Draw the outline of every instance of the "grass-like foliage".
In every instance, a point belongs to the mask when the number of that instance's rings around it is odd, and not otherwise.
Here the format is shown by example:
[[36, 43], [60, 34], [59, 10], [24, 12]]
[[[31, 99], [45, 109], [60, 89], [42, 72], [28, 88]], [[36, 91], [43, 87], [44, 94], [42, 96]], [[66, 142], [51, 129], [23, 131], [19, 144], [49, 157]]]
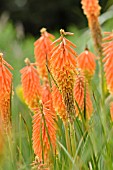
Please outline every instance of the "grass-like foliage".
[[68, 33], [61, 28], [60, 33], [55, 33], [49, 34], [45, 27], [40, 30], [40, 37], [36, 40], [31, 36], [26, 38], [20, 26], [15, 29], [11, 22], [7, 20], [7, 15], [2, 15], [0, 22], [0, 170], [28, 170], [32, 169], [41, 170], [113, 170], [113, 81], [113, 28], [112, 7], [110, 7], [106, 13], [100, 16], [100, 7], [97, 0], [81, 0], [83, 11], [87, 18], [89, 27], [83, 30], [79, 30], [75, 27], [70, 27]]

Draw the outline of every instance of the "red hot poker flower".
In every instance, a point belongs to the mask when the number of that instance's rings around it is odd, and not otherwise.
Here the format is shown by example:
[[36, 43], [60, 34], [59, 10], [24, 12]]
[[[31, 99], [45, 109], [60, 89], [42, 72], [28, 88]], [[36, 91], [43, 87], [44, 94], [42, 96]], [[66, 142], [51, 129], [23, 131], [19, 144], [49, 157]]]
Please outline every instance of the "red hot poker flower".
[[96, 62], [95, 61], [96, 57], [93, 53], [88, 50], [88, 48], [86, 48], [85, 51], [80, 54], [77, 58], [78, 67], [82, 69], [83, 72], [84, 70], [85, 75], [89, 75], [92, 76], [94, 74], [96, 66]]
[[81, 0], [82, 7], [84, 11], [84, 13], [88, 18], [92, 16], [93, 14], [96, 18], [97, 17], [100, 15], [100, 10], [101, 8], [98, 3], [98, 0]]
[[51, 34], [47, 32], [45, 28], [42, 28], [40, 32], [41, 32], [41, 37], [37, 40], [36, 41], [34, 44], [35, 48], [34, 47], [34, 52], [36, 60], [38, 66], [38, 70], [39, 74], [41, 77], [42, 78], [47, 77], [46, 64], [46, 57], [49, 63], [50, 55], [51, 54], [49, 54], [52, 48], [51, 42], [52, 44], [52, 39], [54, 39], [54, 36]]
[[100, 15], [100, 10], [101, 8], [98, 3], [99, 3], [98, 0], [81, 0], [82, 6], [84, 13], [87, 17], [89, 26], [91, 30], [92, 35], [94, 42], [95, 49], [97, 53], [100, 56], [98, 57], [102, 57], [102, 46], [101, 48], [102, 40], [102, 36], [100, 26], [98, 19], [99, 13]]
[[113, 95], [113, 32], [108, 32], [104, 34], [109, 35], [102, 40], [104, 41], [108, 41], [104, 43], [103, 44], [103, 54], [105, 55], [105, 59], [104, 57], [103, 61], [105, 63], [104, 65], [104, 69], [106, 77], [107, 82], [107, 86], [111, 94], [112, 93]]
[[74, 102], [73, 97], [73, 92], [74, 80], [74, 76], [76, 65], [76, 61], [75, 57], [77, 56], [76, 52], [74, 51], [72, 47], [76, 47], [74, 44], [64, 37], [66, 34], [70, 34], [61, 29], [60, 31], [61, 35], [56, 41], [51, 44], [54, 45], [57, 43], [60, 43], [52, 49], [51, 54], [50, 65], [50, 69], [56, 82], [58, 86], [60, 91], [61, 91], [63, 100], [66, 107], [67, 112], [68, 116], [70, 119], [74, 116], [75, 116]]
[[75, 58], [77, 55], [77, 53], [72, 49], [77, 47], [72, 43], [72, 42], [65, 38], [62, 34], [64, 33], [65, 36], [65, 34], [64, 30], [61, 29], [60, 31], [61, 33], [61, 37], [57, 39], [57, 40], [52, 43], [52, 45], [53, 45], [57, 43], [61, 43], [59, 44], [52, 49], [51, 54], [51, 58], [50, 63], [51, 61], [51, 66], [54, 72], [54, 69], [60, 70], [64, 69], [62, 68], [66, 66], [69, 68], [69, 67], [75, 69], [76, 67], [76, 62]]
[[3, 59], [3, 55], [4, 54], [0, 53], [0, 109], [2, 122], [4, 126], [5, 131], [8, 132], [10, 130], [11, 126], [10, 122], [11, 118], [10, 107], [11, 98], [12, 86], [12, 75], [8, 68], [13, 69], [10, 64], [9, 64]]
[[[39, 108], [35, 109], [35, 111], [36, 113], [33, 118], [33, 146], [35, 154], [38, 156], [40, 161], [41, 161], [44, 159], [46, 162], [48, 158], [49, 160], [50, 149], [52, 145], [53, 152], [55, 152], [56, 144], [56, 126], [55, 124], [56, 114], [53, 108], [52, 101], [52, 99], [49, 87], [47, 84], [44, 88], [43, 86], [42, 101], [42, 106], [38, 109]], [[48, 134], [50, 136], [48, 138]], [[49, 138], [50, 137], [50, 140], [49, 142]], [[50, 144], [51, 141], [51, 146]]]
[[[84, 101], [85, 101], [86, 105], [86, 115], [85, 115], [87, 119], [90, 119], [93, 109], [92, 102], [90, 96], [88, 87], [88, 83], [83, 74], [79, 72], [76, 76], [76, 80], [74, 88], [74, 96], [77, 103], [82, 113], [84, 110]], [[80, 116], [78, 107], [77, 106], [75, 107], [77, 115]], [[86, 96], [85, 100], [84, 99], [85, 95]], [[86, 95], [85, 94], [86, 91]]]
[[38, 102], [40, 98], [41, 100], [41, 89], [39, 77], [38, 73], [35, 67], [34, 68], [34, 64], [30, 63], [30, 62], [27, 58], [25, 61], [27, 65], [27, 66], [20, 70], [21, 74], [22, 74], [21, 77], [22, 84], [24, 97], [26, 102], [30, 107], [31, 108], [36, 108], [38, 106]]

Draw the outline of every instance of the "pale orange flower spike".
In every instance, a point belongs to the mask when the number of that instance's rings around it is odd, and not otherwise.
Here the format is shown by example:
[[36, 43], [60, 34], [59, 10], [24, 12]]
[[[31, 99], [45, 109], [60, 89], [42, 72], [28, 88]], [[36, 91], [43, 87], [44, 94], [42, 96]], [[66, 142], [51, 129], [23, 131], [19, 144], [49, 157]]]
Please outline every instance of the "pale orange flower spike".
[[97, 17], [100, 15], [100, 10], [101, 8], [98, 3], [98, 0], [81, 0], [82, 7], [84, 11], [84, 14], [88, 17], [86, 18], [90, 18], [93, 14], [96, 18]]
[[[45, 28], [43, 28], [39, 31], [41, 32], [41, 37], [37, 40], [36, 41], [34, 44], [34, 48], [35, 46], [34, 51], [35, 57], [37, 64], [39, 74], [41, 77], [42, 78], [48, 77], [47, 76], [46, 62], [48, 62], [49, 65], [50, 53], [50, 52], [52, 48], [52, 41], [55, 37], [51, 34], [47, 32]], [[47, 59], [48, 61], [46, 61]]]
[[26, 66], [22, 69], [20, 71], [21, 75], [21, 79], [23, 91], [24, 97], [26, 102], [32, 110], [33, 107], [34, 108], [38, 107], [38, 103], [41, 98], [41, 89], [39, 75], [36, 68], [33, 66], [36, 64], [30, 63], [29, 59], [27, 59], [26, 58], [25, 63], [28, 65]]
[[61, 29], [60, 31], [61, 35], [60, 38], [59, 38], [51, 44], [53, 45], [54, 44], [60, 43], [58, 45], [54, 47], [51, 51], [51, 57], [50, 61], [52, 69], [55, 70], [53, 69], [63, 70], [63, 69], [66, 65], [69, 69], [69, 67], [72, 68], [72, 66], [75, 70], [76, 66], [76, 62], [75, 58], [77, 55], [77, 53], [72, 49], [77, 47], [70, 41], [64, 37], [64, 35], [68, 35], [68, 34], [70, 35], [72, 34], [67, 32], [67, 34], [66, 33], [65, 31]]
[[[81, 113], [83, 113], [84, 109], [84, 101], [87, 101], [85, 102], [86, 104], [86, 115], [85, 115], [87, 120], [89, 120], [91, 116], [93, 109], [92, 102], [90, 96], [89, 90], [88, 87], [88, 83], [86, 79], [85, 81], [85, 78], [83, 74], [84, 73], [78, 72], [76, 76], [76, 80], [74, 88], [74, 97], [79, 107], [79, 109], [78, 109], [77, 104], [75, 107], [76, 111], [76, 115], [80, 117], [81, 117], [79, 110], [80, 108]], [[87, 98], [84, 98], [85, 97]]]
[[6, 62], [3, 58], [3, 54], [1, 52], [0, 54], [0, 116], [2, 120], [2, 123], [6, 132], [8, 132], [11, 128], [11, 116], [10, 109], [11, 111], [10, 104], [11, 100], [12, 84], [12, 74], [9, 70], [9, 69], [13, 69], [11, 65]]
[[[51, 51], [50, 68], [51, 72], [61, 92], [64, 104], [65, 104], [68, 116], [71, 121], [71, 118], [75, 116], [74, 102], [73, 97], [73, 96], [74, 76], [76, 67], [76, 61], [75, 56], [76, 58], [77, 54], [74, 50], [73, 48], [77, 47], [74, 44], [64, 37], [66, 35], [73, 35], [72, 33], [66, 32], [62, 29], [60, 31], [61, 36], [57, 40], [52, 43], [52, 45], [56, 45]], [[57, 45], [55, 44], [59, 44]]]
[[113, 122], [113, 102], [111, 102], [110, 105], [110, 114], [112, 122]]
[[89, 76], [93, 76], [95, 72], [96, 66], [96, 62], [95, 61], [97, 57], [91, 52], [87, 49], [89, 48], [86, 48], [85, 51], [80, 54], [77, 58], [77, 60], [78, 68], [82, 68], [81, 69], [84, 73], [85, 75], [89, 77]]
[[105, 56], [103, 60], [104, 64], [104, 69], [106, 77], [107, 85], [107, 89], [108, 87], [109, 92], [113, 94], [113, 32], [107, 32], [109, 33], [104, 33], [108, 36], [104, 38], [103, 41], [107, 41], [108, 42], [103, 43], [103, 52], [104, 56]]
[[88, 20], [89, 27], [90, 27], [94, 43], [95, 49], [97, 53], [100, 56], [98, 57], [102, 57], [102, 46], [101, 48], [102, 41], [102, 37], [100, 25], [98, 19], [99, 14], [100, 16], [100, 11], [101, 7], [99, 5], [99, 1], [97, 0], [81, 0], [81, 2], [84, 13], [86, 16]]
[[[42, 105], [39, 106], [41, 107], [34, 109], [34, 110], [36, 114], [33, 117], [33, 138], [32, 136], [33, 142], [33, 146], [34, 152], [38, 157], [40, 162], [41, 161], [47, 161], [51, 152], [51, 147], [52, 145], [53, 154], [55, 153], [56, 143], [56, 123], [55, 125], [56, 114], [54, 108], [53, 109], [52, 98], [51, 93], [48, 85], [47, 85], [43, 87], [42, 98]], [[49, 138], [48, 136], [49, 134]]]
[[55, 109], [55, 110], [64, 122], [65, 122], [65, 121], [67, 118], [66, 108], [62, 98], [62, 96], [59, 90], [53, 82], [52, 87], [52, 97], [53, 105]]

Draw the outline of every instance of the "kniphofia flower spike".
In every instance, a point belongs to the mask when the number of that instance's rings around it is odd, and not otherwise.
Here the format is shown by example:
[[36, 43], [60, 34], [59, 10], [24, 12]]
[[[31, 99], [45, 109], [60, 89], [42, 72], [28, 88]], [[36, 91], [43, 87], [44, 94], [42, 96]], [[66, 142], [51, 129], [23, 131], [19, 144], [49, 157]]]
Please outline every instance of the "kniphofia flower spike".
[[79, 108], [82, 114], [84, 111], [84, 105], [86, 108], [86, 115], [83, 116], [87, 119], [90, 119], [93, 109], [92, 102], [90, 96], [90, 92], [89, 92], [87, 79], [85, 79], [84, 74], [78, 70], [76, 75], [76, 79], [74, 89], [74, 96], [77, 103], [79, 107], [78, 109], [77, 105], [75, 106], [76, 112], [76, 116], [77, 114], [80, 118], [81, 116], [79, 112]]
[[56, 114], [54, 110], [52, 102], [52, 98], [50, 90], [48, 85], [46, 84], [47, 85], [43, 87], [42, 98], [42, 104], [40, 104], [39, 108], [34, 109], [35, 113], [36, 113], [33, 118], [33, 148], [35, 153], [39, 158], [40, 161], [46, 161], [49, 159], [49, 155], [51, 152], [51, 146], [54, 154], [55, 153], [56, 143], [56, 126], [55, 124]]
[[95, 61], [97, 57], [91, 52], [90, 52], [88, 48], [86, 48], [85, 51], [80, 54], [77, 58], [77, 63], [79, 68], [81, 68], [81, 69], [85, 74], [87, 76], [93, 76], [93, 75], [95, 71], [96, 66], [96, 62]]
[[63, 36], [66, 35], [74, 35], [71, 33], [65, 32], [62, 28], [60, 31], [61, 35], [60, 38], [59, 38], [51, 44], [54, 45], [58, 43], [60, 43], [51, 50], [51, 67], [53, 71], [56, 70], [63, 70], [63, 69], [66, 65], [69, 68], [74, 70], [76, 66], [76, 63], [75, 58], [77, 55], [77, 53], [72, 49], [77, 47], [75, 46], [77, 45], [75, 45], [70, 41]]
[[100, 14], [100, 10], [101, 8], [98, 3], [98, 0], [81, 0], [82, 7], [84, 11], [84, 14], [88, 17], [86, 18], [90, 18], [92, 16], [98, 17]]
[[11, 116], [10, 109], [11, 111], [10, 104], [11, 100], [12, 84], [12, 74], [9, 70], [9, 69], [13, 69], [11, 65], [6, 62], [3, 58], [3, 54], [1, 52], [0, 54], [0, 116], [2, 120], [2, 123], [6, 132], [10, 130], [11, 126]]
[[61, 92], [64, 104], [65, 104], [67, 112], [69, 118], [72, 119], [73, 116], [75, 116], [74, 102], [73, 95], [74, 77], [75, 70], [76, 66], [76, 60], [75, 58], [77, 55], [75, 51], [72, 49], [76, 47], [74, 44], [64, 37], [66, 35], [72, 35], [72, 33], [65, 32], [62, 28], [60, 31], [61, 36], [57, 40], [52, 43], [52, 45], [54, 45], [58, 43], [58, 45], [57, 45], [52, 49], [51, 54], [50, 65], [50, 69], [55, 80], [58, 85], [59, 89]]
[[30, 62], [28, 58], [26, 60], [25, 58], [25, 63], [28, 65], [26, 66], [22, 69], [21, 68], [20, 72], [22, 75], [21, 74], [21, 79], [23, 91], [24, 97], [26, 102], [29, 106], [30, 108], [34, 108], [38, 107], [38, 103], [41, 98], [41, 89], [39, 77], [38, 73], [35, 67], [33, 66], [37, 64], [31, 63]]
[[104, 38], [103, 41], [108, 41], [104, 43], [103, 44], [103, 52], [104, 56], [105, 56], [103, 60], [104, 64], [104, 69], [106, 77], [107, 85], [109, 91], [111, 91], [109, 92], [113, 94], [113, 32], [107, 32], [104, 34], [108, 36]]
[[37, 63], [39, 75], [42, 77], [40, 78], [44, 78], [48, 76], [47, 75], [46, 63], [47, 61], [49, 65], [50, 53], [50, 52], [52, 48], [52, 41], [54, 38], [54, 36], [46, 31], [46, 28], [42, 28], [40, 31], [41, 33], [41, 37], [37, 40], [36, 41], [34, 44], [35, 48], [34, 49], [35, 58]]
[[102, 46], [101, 48], [102, 40], [102, 36], [100, 26], [98, 19], [99, 14], [100, 16], [100, 12], [101, 6], [100, 8], [98, 0], [81, 0], [81, 2], [84, 13], [87, 17], [89, 26], [91, 30], [92, 36], [94, 41], [95, 49], [96, 51], [100, 58], [101, 56], [102, 58]]

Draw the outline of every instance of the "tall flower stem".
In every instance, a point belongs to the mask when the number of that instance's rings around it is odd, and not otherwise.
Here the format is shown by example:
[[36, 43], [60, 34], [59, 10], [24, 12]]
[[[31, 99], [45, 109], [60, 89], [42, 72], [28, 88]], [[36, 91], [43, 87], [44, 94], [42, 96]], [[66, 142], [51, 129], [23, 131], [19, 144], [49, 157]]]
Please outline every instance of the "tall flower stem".
[[102, 53], [102, 35], [100, 25], [98, 19], [99, 14], [100, 16], [100, 11], [101, 7], [99, 5], [99, 1], [97, 0], [89, 0], [91, 1], [85, 0], [81, 0], [82, 6], [84, 13], [86, 16], [88, 20], [88, 24], [91, 31], [92, 37], [94, 42], [94, 46], [98, 56], [99, 56], [99, 71], [100, 85], [101, 97], [102, 95], [101, 102], [101, 106], [104, 106], [104, 97], [105, 99], [104, 94], [105, 96], [104, 87], [104, 78], [103, 67], [102, 58], [103, 60]]
[[71, 141], [72, 155], [74, 158], [76, 151], [76, 147], [75, 134], [74, 122], [73, 121], [70, 125], [70, 131]]
[[64, 125], [65, 127], [66, 144], [68, 153], [74, 157], [76, 150], [75, 134], [74, 126], [74, 122], [70, 123], [69, 121], [65, 121]]
[[101, 113], [103, 114], [100, 114], [102, 123], [103, 125], [105, 136], [107, 135], [107, 128], [104, 127], [107, 127], [107, 122], [105, 110], [105, 97], [104, 82], [104, 72], [103, 63], [102, 59], [103, 61], [102, 45], [102, 35], [100, 27], [98, 20], [98, 18], [94, 20], [96, 21], [91, 23], [93, 24], [90, 27], [91, 30], [94, 43], [95, 50], [97, 53], [99, 57], [99, 82], [100, 88], [101, 98], [100, 102], [102, 103], [100, 103], [101, 109]]
[[89, 24], [91, 30], [92, 36], [94, 43], [95, 50], [97, 54], [99, 57], [99, 74], [100, 84], [101, 100], [101, 104], [103, 107], [105, 98], [104, 85], [104, 73], [103, 64], [102, 59], [103, 61], [102, 48], [102, 35], [100, 27], [98, 20], [98, 18], [95, 18], [95, 21], [90, 22], [90, 26]]
[[68, 121], [66, 121], [64, 125], [65, 126], [65, 130], [66, 142], [67, 149], [70, 155], [71, 153], [71, 145], [70, 141], [69, 130]]

